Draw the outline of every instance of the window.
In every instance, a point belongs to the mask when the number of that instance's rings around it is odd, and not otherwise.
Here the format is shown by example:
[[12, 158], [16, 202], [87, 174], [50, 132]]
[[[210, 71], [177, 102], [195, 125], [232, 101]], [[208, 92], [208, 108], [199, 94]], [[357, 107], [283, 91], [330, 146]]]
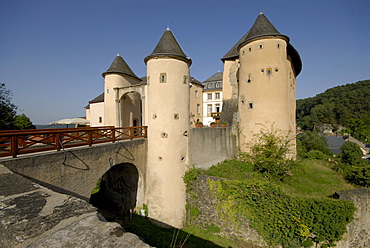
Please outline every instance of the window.
[[207, 99], [210, 100], [212, 100], [212, 94], [210, 93], [207, 94]]
[[247, 82], [250, 83], [251, 83], [251, 74], [248, 74], [248, 78]]
[[216, 88], [219, 88], [220, 87], [220, 83], [218, 81], [216, 84]]
[[107, 88], [107, 94], [109, 94], [109, 88]]
[[102, 117], [99, 117], [99, 123], [102, 123]]
[[195, 97], [198, 98], [198, 91], [195, 91]]
[[266, 73], [269, 77], [272, 73], [272, 69], [271, 68], [267, 68], [266, 71]]
[[200, 104], [197, 104], [197, 109], [196, 109], [198, 116], [200, 113]]
[[213, 86], [210, 82], [208, 85], [209, 90], [211, 88], [213, 88]]
[[250, 53], [252, 50], [252, 48], [250, 46], [248, 50]]
[[263, 45], [261, 43], [259, 46], [259, 49], [263, 49]]
[[251, 109], [253, 109], [253, 102], [249, 102], [248, 104], [248, 108]]
[[216, 108], [216, 112], [221, 112], [220, 108], [220, 104], [216, 104], [215, 107]]
[[185, 84], [187, 84], [187, 77], [188, 76], [184, 75], [183, 82]]
[[278, 43], [277, 46], [277, 48], [280, 48], [280, 43]]
[[208, 105], [207, 106], [207, 113], [209, 116], [212, 112], [212, 105], [210, 104]]
[[220, 98], [220, 93], [215, 93], [215, 99], [219, 100]]
[[160, 83], [166, 83], [166, 73], [161, 73], [160, 76]]

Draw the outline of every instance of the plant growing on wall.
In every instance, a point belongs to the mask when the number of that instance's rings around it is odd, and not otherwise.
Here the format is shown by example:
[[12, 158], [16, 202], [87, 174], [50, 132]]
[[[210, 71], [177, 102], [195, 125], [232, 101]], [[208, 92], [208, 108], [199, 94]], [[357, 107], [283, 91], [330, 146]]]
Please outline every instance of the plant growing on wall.
[[215, 181], [209, 180], [209, 186], [211, 191], [218, 200], [218, 210], [222, 218], [236, 222], [244, 216], [250, 220], [251, 225], [265, 240], [270, 245], [282, 245], [282, 247], [295, 247], [306, 246], [314, 242], [323, 246], [321, 247], [333, 247], [335, 241], [339, 241], [346, 230], [346, 225], [352, 221], [355, 208], [352, 201], [347, 201], [331, 199], [320, 199], [289, 197], [278, 188], [267, 182], [257, 181], [252, 182], [232, 180], [223, 180]]

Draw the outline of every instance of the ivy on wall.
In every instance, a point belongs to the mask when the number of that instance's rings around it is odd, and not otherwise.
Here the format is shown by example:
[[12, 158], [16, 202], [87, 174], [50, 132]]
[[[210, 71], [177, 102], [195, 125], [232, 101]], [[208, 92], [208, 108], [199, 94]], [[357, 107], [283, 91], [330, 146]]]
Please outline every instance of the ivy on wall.
[[217, 207], [221, 218], [225, 218], [235, 223], [243, 217], [249, 219], [251, 225], [265, 240], [270, 245], [281, 245], [284, 247], [309, 247], [314, 243], [320, 243], [322, 247], [331, 247], [335, 241], [339, 241], [346, 231], [346, 227], [353, 219], [355, 207], [352, 201], [347, 201], [331, 199], [319, 199], [291, 197], [285, 194], [278, 188], [267, 182], [259, 181], [251, 181], [225, 180], [213, 181], [209, 179], [208, 181], [210, 189], [218, 201]]

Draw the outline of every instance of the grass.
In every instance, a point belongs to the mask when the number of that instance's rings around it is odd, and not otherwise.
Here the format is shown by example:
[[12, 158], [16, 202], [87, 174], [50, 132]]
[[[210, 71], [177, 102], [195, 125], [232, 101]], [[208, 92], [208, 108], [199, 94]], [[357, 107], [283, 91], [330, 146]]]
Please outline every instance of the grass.
[[320, 160], [303, 160], [292, 172], [293, 176], [289, 179], [284, 182], [276, 181], [273, 183], [276, 184], [281, 188], [283, 192], [291, 196], [302, 197], [306, 197], [322, 199], [331, 196], [336, 192], [342, 190], [353, 189], [354, 187], [345, 180], [343, 176], [331, 169], [331, 166], [328, 162]]
[[[311, 197], [320, 199], [329, 197], [339, 190], [353, 189], [354, 187], [345, 180], [342, 175], [333, 170], [328, 162], [321, 160], [301, 160], [292, 172], [292, 176], [283, 181], [275, 180], [271, 179], [271, 183], [275, 184], [281, 188], [283, 192], [291, 196], [302, 197]], [[203, 170], [201, 173], [206, 175], [229, 179], [232, 180], [252, 180], [250, 179], [266, 180], [263, 175], [257, 172], [253, 171], [253, 165], [236, 160], [228, 160], [213, 166], [207, 170]]]

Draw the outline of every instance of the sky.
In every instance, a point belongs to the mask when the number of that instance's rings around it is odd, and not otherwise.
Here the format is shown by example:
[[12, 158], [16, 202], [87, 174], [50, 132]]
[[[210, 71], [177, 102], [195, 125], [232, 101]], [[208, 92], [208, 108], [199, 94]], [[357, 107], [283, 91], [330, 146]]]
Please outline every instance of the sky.
[[312, 97], [330, 88], [370, 78], [370, 0], [282, 0], [278, 1], [252, 0], [115, 0], [0, 0], [0, 83], [5, 83], [6, 88], [12, 91], [12, 103], [18, 106], [18, 114], [25, 113], [34, 124], [46, 124], [59, 119], [85, 116], [85, 107], [88, 102], [103, 92], [104, 84], [101, 74], [109, 68], [118, 52], [138, 77], [146, 76], [145, 56], [151, 54], [166, 28], [170, 28], [186, 55], [192, 58], [191, 75], [199, 81], [204, 81], [218, 71], [224, 71], [221, 59], [237, 41], [250, 29], [259, 13], [262, 11], [279, 32], [290, 37], [290, 42], [300, 54], [303, 66], [302, 71], [297, 78], [297, 99]]

